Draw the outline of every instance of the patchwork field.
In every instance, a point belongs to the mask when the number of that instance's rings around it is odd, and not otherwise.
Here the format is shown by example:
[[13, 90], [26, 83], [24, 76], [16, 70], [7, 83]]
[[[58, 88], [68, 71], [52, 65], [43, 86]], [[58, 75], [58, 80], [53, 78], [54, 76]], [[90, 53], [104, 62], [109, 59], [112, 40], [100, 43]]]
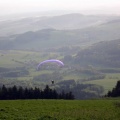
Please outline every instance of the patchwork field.
[[119, 73], [115, 73], [113, 74], [106, 74], [106, 77], [103, 79], [93, 80], [84, 82], [87, 83], [94, 84], [103, 86], [106, 94], [108, 92], [108, 90], [112, 90], [113, 86], [114, 88], [118, 80], [120, 80], [120, 74]]
[[[54, 71], [47, 69], [49, 70], [36, 71], [36, 68], [39, 63], [44, 60], [53, 58], [57, 59], [61, 59], [65, 56], [61, 54], [56, 52], [46, 52], [30, 51], [10, 50], [2, 51], [1, 49], [0, 54], [0, 67], [10, 69], [9, 71], [4, 71], [0, 73], [2, 76], [6, 72], [7, 76], [9, 72], [20, 72], [20, 73], [26, 70], [30, 73], [22, 75], [18, 75], [16, 78], [15, 76], [11, 77], [10, 76], [6, 77], [1, 77], [0, 82], [2, 84], [12, 85], [14, 84], [27, 86], [32, 87], [34, 87], [36, 84], [38, 88], [42, 82], [38, 80], [37, 81], [33, 80], [35, 77], [41, 78], [40, 77], [45, 74], [47, 76], [48, 73], [48, 77], [47, 78], [43, 78], [48, 82], [49, 85], [51, 80], [47, 80], [48, 79], [49, 79], [51, 75], [56, 82], [63, 80], [68, 80], [73, 79], [78, 82], [78, 81], [83, 83], [94, 84], [100, 85], [104, 87], [105, 91], [104, 93], [105, 93], [109, 90], [112, 90], [116, 83], [120, 78], [120, 77], [119, 73], [105, 73], [105, 78], [100, 79], [98, 78], [94, 80], [85, 80], [85, 81], [82, 79], [87, 79], [94, 76], [89, 73], [82, 72], [87, 70], [82, 69], [84, 70], [81, 72], [77, 71], [74, 65], [75, 64], [65, 63], [65, 68], [64, 68], [57, 70], [52, 70]], [[62, 78], [55, 79], [57, 78], [54, 76], [56, 73], [56, 76], [61, 76]], [[92, 70], [90, 67], [89, 70], [91, 69]], [[42, 83], [44, 82], [43, 80]], [[91, 72], [90, 70], [89, 72]], [[13, 73], [9, 73], [11, 74]], [[47, 84], [46, 82], [45, 84]]]

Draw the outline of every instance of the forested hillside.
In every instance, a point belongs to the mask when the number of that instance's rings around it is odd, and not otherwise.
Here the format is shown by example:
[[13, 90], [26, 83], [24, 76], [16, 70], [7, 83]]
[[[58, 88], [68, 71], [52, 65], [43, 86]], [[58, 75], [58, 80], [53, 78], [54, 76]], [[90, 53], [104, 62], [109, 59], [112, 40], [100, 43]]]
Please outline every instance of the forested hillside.
[[80, 64], [81, 65], [91, 65], [101, 67], [110, 67], [108, 68], [112, 67], [115, 68], [113, 67], [118, 67], [119, 69], [120, 65], [120, 39], [116, 40], [108, 41], [105, 42], [105, 41], [94, 44], [90, 47], [89, 47], [86, 49], [82, 50], [79, 52], [77, 54], [74, 60], [75, 60], [75, 62]]

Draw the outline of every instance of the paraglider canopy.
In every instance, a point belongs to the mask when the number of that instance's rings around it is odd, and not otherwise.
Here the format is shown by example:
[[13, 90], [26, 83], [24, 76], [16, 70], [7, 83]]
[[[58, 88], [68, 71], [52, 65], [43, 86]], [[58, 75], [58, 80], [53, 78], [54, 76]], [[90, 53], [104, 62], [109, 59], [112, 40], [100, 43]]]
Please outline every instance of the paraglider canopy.
[[39, 69], [39, 68], [43, 66], [45, 64], [50, 63], [54, 63], [61, 67], [62, 66], [64, 66], [64, 63], [62, 61], [55, 59], [49, 59], [51, 60], [46, 60], [38, 64], [37, 69], [38, 71]]

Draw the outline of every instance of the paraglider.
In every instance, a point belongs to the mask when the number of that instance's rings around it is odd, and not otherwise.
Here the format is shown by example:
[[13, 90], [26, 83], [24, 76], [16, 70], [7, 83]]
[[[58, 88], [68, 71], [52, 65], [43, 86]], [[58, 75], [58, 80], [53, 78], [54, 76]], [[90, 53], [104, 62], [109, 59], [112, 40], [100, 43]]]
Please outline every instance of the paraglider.
[[49, 59], [51, 60], [46, 60], [38, 64], [37, 69], [38, 70], [45, 64], [51, 63], [55, 63], [57, 65], [61, 67], [65, 65], [64, 64], [62, 61], [55, 59]]
[[51, 83], [54, 84], [54, 80], [52, 80]]

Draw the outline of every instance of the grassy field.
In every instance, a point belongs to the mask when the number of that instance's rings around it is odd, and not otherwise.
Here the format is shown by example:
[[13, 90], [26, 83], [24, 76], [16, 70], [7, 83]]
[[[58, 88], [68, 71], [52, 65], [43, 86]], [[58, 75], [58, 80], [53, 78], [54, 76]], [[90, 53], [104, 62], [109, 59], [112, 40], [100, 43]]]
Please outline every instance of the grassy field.
[[100, 100], [12, 100], [0, 101], [0, 120], [119, 120], [120, 116], [120, 99], [102, 99]]
[[109, 74], [106, 74], [106, 77], [103, 79], [93, 80], [84, 82], [87, 83], [94, 84], [103, 86], [105, 91], [104, 93], [107, 93], [108, 91], [113, 89], [113, 86], [114, 88], [118, 80], [120, 80], [120, 74], [118, 73], [113, 73]]

